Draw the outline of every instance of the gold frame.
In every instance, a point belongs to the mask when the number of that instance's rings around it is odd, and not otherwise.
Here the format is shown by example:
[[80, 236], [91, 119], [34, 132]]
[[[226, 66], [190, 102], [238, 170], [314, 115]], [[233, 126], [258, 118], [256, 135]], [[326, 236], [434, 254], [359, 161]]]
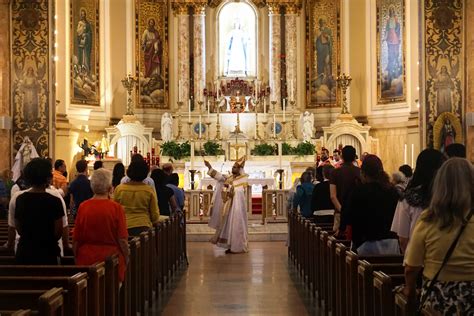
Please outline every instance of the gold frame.
[[[100, 57], [100, 0], [75, 0], [70, 2], [70, 61], [71, 59], [70, 68], [70, 94], [71, 104], [98, 106], [100, 105], [101, 90]], [[86, 9], [88, 20], [92, 26], [93, 32], [91, 59], [91, 74], [96, 76], [96, 91], [94, 99], [85, 99], [79, 98], [75, 95], [74, 80], [74, 66], [72, 61], [75, 54], [76, 43], [75, 30], [78, 19], [74, 19], [79, 16], [82, 9]], [[78, 15], [75, 16], [76, 10], [78, 10]], [[96, 72], [92, 74], [92, 69]]]
[[[315, 34], [318, 18], [326, 18], [326, 21], [333, 21], [329, 18], [335, 15], [335, 32], [333, 28], [333, 50], [332, 73], [334, 81], [334, 86], [336, 86], [336, 77], [341, 71], [341, 39], [342, 29], [341, 16], [342, 0], [306, 0], [306, 29], [305, 33], [306, 57], [306, 100], [307, 108], [318, 108], [339, 107], [341, 99], [340, 93], [336, 87], [336, 97], [334, 100], [330, 99], [330, 102], [320, 103], [314, 101], [312, 96], [314, 88], [312, 86], [314, 75], [317, 72], [315, 60], [316, 56], [314, 44]], [[335, 12], [328, 12], [328, 10], [335, 10]]]
[[[169, 100], [169, 47], [168, 18], [169, 6], [167, 1], [163, 0], [135, 0], [135, 74], [139, 81], [137, 88], [136, 99], [136, 108], [170, 109]], [[155, 21], [155, 27], [161, 36], [163, 49], [162, 54], [161, 78], [163, 81], [163, 103], [154, 102], [150, 103], [141, 103], [141, 90], [140, 81], [145, 79], [139, 75], [144, 71], [143, 54], [141, 47], [141, 35], [146, 27], [146, 24], [152, 17]]]
[[[406, 33], [405, 0], [377, 0], [376, 5], [376, 45], [377, 67], [377, 104], [383, 104], [385, 105], [395, 103], [406, 102]], [[403, 92], [401, 96], [389, 97], [383, 97], [382, 93], [382, 77], [383, 72], [381, 68], [382, 41], [381, 40], [382, 28], [384, 27], [385, 17], [382, 17], [383, 12], [382, 10], [385, 5], [387, 12], [391, 6], [401, 6], [400, 11], [403, 13], [400, 15], [401, 33], [401, 41], [402, 49], [401, 47], [402, 71], [402, 84]]]

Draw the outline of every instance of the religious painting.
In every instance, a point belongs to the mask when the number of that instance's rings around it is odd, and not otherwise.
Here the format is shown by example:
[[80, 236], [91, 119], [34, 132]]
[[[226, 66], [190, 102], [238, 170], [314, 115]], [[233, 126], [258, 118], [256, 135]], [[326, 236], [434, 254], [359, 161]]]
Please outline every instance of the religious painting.
[[[462, 123], [464, 108], [464, 72], [464, 40], [463, 1], [431, 0], [425, 0], [424, 12], [425, 10], [425, 63], [424, 68], [425, 76], [425, 84], [426, 142], [429, 147], [442, 146], [443, 140], [436, 144], [435, 139], [439, 138], [438, 131], [433, 130], [440, 117], [448, 113], [452, 116], [447, 125], [454, 124], [454, 117]], [[463, 129], [459, 129], [456, 139], [462, 139]]]
[[219, 13], [219, 70], [219, 76], [236, 78], [241, 77], [256, 76], [256, 14], [253, 8], [248, 4], [244, 2], [231, 2], [223, 6]]
[[99, 0], [71, 0], [70, 5], [71, 22], [70, 29], [71, 65], [71, 103], [75, 104], [94, 105], [99, 105], [100, 99], [100, 68], [99, 64], [100, 58], [100, 44], [99, 40], [100, 36], [99, 15]]
[[50, 92], [54, 90], [51, 85], [55, 78], [50, 78], [50, 46], [53, 26], [50, 25], [50, 18], [49, 11], [54, 2], [43, 0], [34, 1], [28, 0], [13, 0], [11, 4], [11, 36], [12, 88], [13, 146], [15, 151], [19, 150], [23, 142], [29, 139], [40, 156], [49, 156], [50, 145], [51, 101]]
[[402, 102], [406, 100], [405, 75], [405, 0], [377, 0], [377, 43], [376, 47], [377, 51], [377, 99], [379, 104], [386, 104]]
[[447, 146], [453, 143], [464, 143], [463, 135], [463, 131], [460, 119], [453, 114], [449, 112], [445, 112], [439, 115], [433, 127], [434, 135], [433, 146], [434, 148], [443, 152]]
[[337, 91], [336, 80], [338, 73], [340, 73], [340, 56], [341, 52], [340, 45], [341, 24], [340, 20], [341, 4], [341, 0], [307, 0], [306, 33], [306, 40], [307, 64], [306, 74], [307, 88], [307, 103], [309, 108], [326, 107], [333, 107], [337, 106], [338, 95]]
[[148, 108], [165, 109], [169, 108], [168, 95], [168, 82], [169, 78], [168, 65], [168, 6], [167, 1], [161, 0], [136, 0], [136, 71], [136, 75], [139, 79], [137, 101], [136, 108]]

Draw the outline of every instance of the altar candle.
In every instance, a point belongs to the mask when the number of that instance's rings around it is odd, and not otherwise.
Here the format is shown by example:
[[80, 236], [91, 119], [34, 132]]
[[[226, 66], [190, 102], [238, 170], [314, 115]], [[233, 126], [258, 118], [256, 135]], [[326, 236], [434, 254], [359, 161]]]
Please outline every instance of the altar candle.
[[407, 144], [404, 144], [404, 164], [407, 164]]
[[201, 124], [202, 120], [201, 115], [199, 115], [199, 138], [201, 138]]
[[210, 116], [210, 100], [208, 100], [207, 105], [207, 118], [209, 122]]
[[257, 129], [258, 115], [256, 112], [255, 114], [256, 127], [255, 129], [254, 138], [257, 139]]
[[283, 99], [283, 122], [287, 121], [285, 120], [286, 116], [285, 117], [286, 103], [286, 99]]
[[188, 104], [188, 121], [191, 122], [191, 99], [189, 99]]
[[276, 114], [274, 114], [273, 117], [273, 135], [275, 139], [276, 137]]
[[279, 164], [279, 169], [282, 169], [282, 144], [280, 141], [278, 144], [278, 148]]
[[414, 168], [415, 168], [414, 152], [414, 144], [411, 144], [411, 167]]

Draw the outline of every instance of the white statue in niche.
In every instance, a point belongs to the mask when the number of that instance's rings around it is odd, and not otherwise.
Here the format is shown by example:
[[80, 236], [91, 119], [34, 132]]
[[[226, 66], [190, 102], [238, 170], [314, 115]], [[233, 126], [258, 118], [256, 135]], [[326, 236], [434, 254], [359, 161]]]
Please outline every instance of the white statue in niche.
[[306, 111], [301, 115], [300, 120], [302, 128], [303, 141], [307, 141], [309, 142], [313, 138], [314, 120], [314, 114], [307, 111]]
[[161, 120], [161, 137], [164, 142], [172, 141], [173, 137], [173, 119], [171, 114], [166, 112], [162, 115]]
[[247, 76], [248, 66], [248, 56], [247, 47], [248, 37], [244, 31], [241, 22], [239, 18], [235, 18], [233, 28], [227, 35], [226, 48], [226, 53], [225, 68], [224, 72], [226, 76]]
[[15, 181], [21, 176], [21, 172], [24, 168], [33, 158], [37, 158], [39, 156], [33, 144], [28, 136], [24, 136], [23, 142], [18, 151], [15, 157], [15, 161], [12, 169], [13, 175], [13, 180]]

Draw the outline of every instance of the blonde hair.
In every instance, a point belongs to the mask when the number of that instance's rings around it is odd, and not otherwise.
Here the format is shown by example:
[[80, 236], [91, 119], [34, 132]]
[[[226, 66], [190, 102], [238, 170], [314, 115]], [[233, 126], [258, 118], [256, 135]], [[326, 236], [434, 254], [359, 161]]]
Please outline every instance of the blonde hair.
[[94, 171], [91, 177], [91, 188], [95, 195], [96, 194], [107, 194], [112, 186], [112, 172], [106, 169], [102, 168]]
[[471, 164], [468, 160], [461, 158], [451, 158], [443, 164], [438, 171], [433, 184], [432, 199], [428, 210], [423, 220], [427, 222], [437, 222], [441, 229], [451, 229], [456, 222], [462, 222], [465, 218], [465, 214], [471, 207], [471, 195], [473, 179], [473, 168]]

